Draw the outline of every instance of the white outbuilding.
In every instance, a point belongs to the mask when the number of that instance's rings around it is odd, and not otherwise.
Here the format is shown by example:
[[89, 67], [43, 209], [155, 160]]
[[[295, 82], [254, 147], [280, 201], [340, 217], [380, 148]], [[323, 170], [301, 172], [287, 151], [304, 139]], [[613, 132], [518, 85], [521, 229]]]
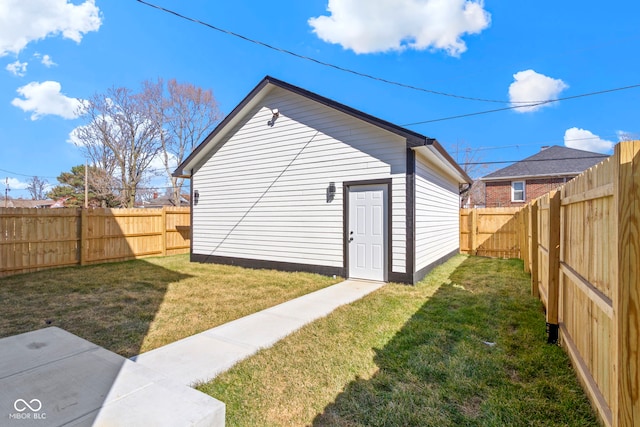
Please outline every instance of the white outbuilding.
[[459, 187], [472, 181], [437, 141], [267, 75], [190, 155], [177, 169], [173, 175], [191, 178], [192, 217], [191, 260], [291, 271], [306, 271], [352, 278], [410, 283], [416, 283], [431, 269], [459, 252]]

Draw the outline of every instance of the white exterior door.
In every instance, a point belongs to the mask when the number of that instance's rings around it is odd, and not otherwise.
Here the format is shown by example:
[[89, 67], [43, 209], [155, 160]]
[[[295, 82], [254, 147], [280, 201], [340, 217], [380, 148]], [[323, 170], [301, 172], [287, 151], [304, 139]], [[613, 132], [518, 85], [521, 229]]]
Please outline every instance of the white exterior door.
[[388, 189], [387, 185], [361, 185], [349, 187], [349, 226], [347, 238], [349, 247], [349, 257], [348, 261], [349, 277], [381, 281], [386, 281], [386, 275], [388, 259], [387, 250], [387, 229], [388, 225], [387, 206]]

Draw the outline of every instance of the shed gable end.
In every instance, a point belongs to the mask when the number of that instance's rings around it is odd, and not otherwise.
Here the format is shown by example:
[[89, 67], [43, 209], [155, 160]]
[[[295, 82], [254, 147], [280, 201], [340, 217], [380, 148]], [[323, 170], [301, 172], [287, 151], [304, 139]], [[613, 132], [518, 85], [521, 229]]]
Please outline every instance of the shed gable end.
[[[193, 173], [193, 189], [199, 192], [199, 203], [193, 207], [193, 253], [202, 256], [262, 260], [282, 263], [323, 266], [341, 275], [344, 264], [342, 182], [391, 178], [394, 196], [391, 222], [392, 232], [392, 270], [405, 273], [405, 171], [406, 139], [304, 97], [280, 88], [273, 88], [215, 148]], [[279, 117], [270, 125], [275, 107], [279, 110]]]

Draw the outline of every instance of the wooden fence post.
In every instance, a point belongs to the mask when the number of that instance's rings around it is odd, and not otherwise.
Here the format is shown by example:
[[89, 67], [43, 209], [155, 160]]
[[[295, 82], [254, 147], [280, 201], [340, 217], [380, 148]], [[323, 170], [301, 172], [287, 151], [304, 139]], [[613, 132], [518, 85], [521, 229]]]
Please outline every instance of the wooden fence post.
[[560, 223], [561, 219], [560, 214], [561, 203], [559, 191], [555, 190], [550, 193], [549, 224], [549, 240], [548, 291], [547, 316], [548, 338], [548, 343], [556, 343], [558, 339], [559, 315], [558, 311], [559, 307], [559, 272], [560, 266], [559, 262], [560, 258]]
[[528, 213], [530, 208], [528, 205], [519, 212], [518, 231], [520, 235], [520, 259], [522, 259], [524, 264], [524, 271], [528, 273], [530, 272], [529, 267], [530, 257], [528, 247]]
[[161, 241], [162, 246], [161, 251], [162, 249], [162, 256], [166, 256], [167, 254], [167, 207], [163, 205], [161, 213], [161, 221], [162, 233], [161, 237], [162, 243]]
[[538, 201], [536, 200], [531, 203], [531, 209], [529, 217], [531, 232], [531, 244], [530, 242], [531, 250], [531, 290], [533, 297], [540, 298], [539, 289], [539, 246], [538, 223]]
[[472, 208], [470, 212], [470, 255], [477, 255], [477, 236], [478, 238], [477, 221], [478, 214], [476, 208]]
[[615, 168], [614, 191], [614, 201], [617, 214], [617, 255], [618, 263], [617, 280], [613, 287], [613, 308], [615, 313], [613, 339], [614, 362], [617, 368], [613, 403], [612, 408], [613, 426], [629, 427], [635, 426], [640, 418], [640, 272], [640, 141], [618, 143], [615, 149], [614, 157], [617, 161]]
[[88, 242], [88, 209], [81, 209], [80, 222], [81, 222], [80, 226], [81, 230], [80, 239], [80, 265], [86, 265], [88, 260], [89, 243]]

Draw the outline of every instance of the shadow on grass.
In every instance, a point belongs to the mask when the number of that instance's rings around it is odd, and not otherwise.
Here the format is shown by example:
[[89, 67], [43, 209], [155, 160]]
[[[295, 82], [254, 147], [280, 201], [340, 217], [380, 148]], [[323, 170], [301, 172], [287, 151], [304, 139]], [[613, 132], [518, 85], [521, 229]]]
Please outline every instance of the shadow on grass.
[[138, 354], [151, 325], [162, 303], [170, 283], [181, 281], [192, 276], [167, 269], [155, 263], [143, 260], [134, 260], [122, 262], [56, 269], [7, 277], [0, 279], [0, 338], [31, 331], [51, 326], [56, 326], [128, 358]]
[[[191, 276], [162, 267], [161, 261], [134, 260], [114, 263], [56, 269], [2, 278], [0, 284], [0, 412], [8, 425], [94, 425], [129, 424], [136, 419], [146, 419], [150, 425], [165, 421], [141, 402], [174, 400], [170, 389], [157, 388], [155, 376], [126, 358], [138, 354], [171, 284]], [[192, 404], [186, 400], [171, 409], [178, 412]], [[19, 406], [20, 402], [26, 402], [33, 406]]]
[[370, 379], [357, 379], [348, 384], [342, 393], [314, 419], [313, 426], [446, 426], [563, 425], [598, 426], [597, 422], [562, 348], [546, 345], [545, 324], [539, 302], [528, 296], [529, 280], [518, 260], [505, 261], [471, 257], [461, 264], [451, 276], [449, 283], [442, 286], [411, 318], [384, 348], [375, 350], [375, 361], [380, 370]]

